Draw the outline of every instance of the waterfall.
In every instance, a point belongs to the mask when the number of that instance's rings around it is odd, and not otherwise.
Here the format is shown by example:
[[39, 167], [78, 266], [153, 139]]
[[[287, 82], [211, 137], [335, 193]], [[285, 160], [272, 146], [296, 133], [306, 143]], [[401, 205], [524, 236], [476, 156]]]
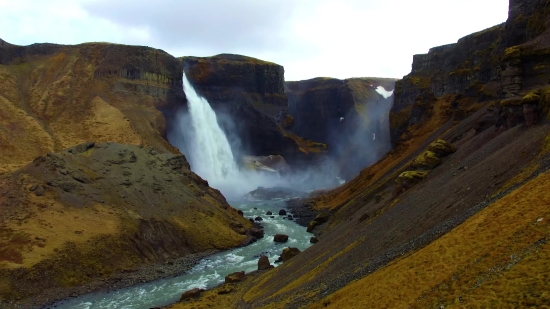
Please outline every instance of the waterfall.
[[228, 140], [225, 134], [218, 124], [216, 114], [206, 99], [198, 95], [187, 79], [185, 73], [183, 73], [183, 88], [188, 101], [189, 112], [192, 132], [188, 133], [189, 139], [189, 147], [188, 151], [190, 164], [193, 171], [210, 182], [211, 186], [216, 187], [224, 186], [227, 181], [238, 174], [238, 169]]

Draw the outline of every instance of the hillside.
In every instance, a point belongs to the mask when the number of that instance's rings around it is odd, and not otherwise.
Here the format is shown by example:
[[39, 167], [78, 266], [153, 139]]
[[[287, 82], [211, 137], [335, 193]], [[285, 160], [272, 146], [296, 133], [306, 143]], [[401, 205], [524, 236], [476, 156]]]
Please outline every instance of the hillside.
[[[239, 246], [247, 240], [247, 231], [253, 225], [227, 203], [222, 195], [190, 170], [187, 162], [182, 155], [161, 152], [151, 147], [124, 145], [113, 143], [86, 143], [59, 152], [38, 157], [26, 166], [0, 178], [2, 211], [0, 215], [0, 279], [0, 299], [5, 301], [39, 296], [39, 303], [50, 298], [56, 299], [70, 295], [72, 289], [89, 283], [96, 288], [121, 272], [133, 273], [143, 266], [169, 262], [194, 254]], [[165, 276], [182, 269], [166, 267], [162, 272]]]

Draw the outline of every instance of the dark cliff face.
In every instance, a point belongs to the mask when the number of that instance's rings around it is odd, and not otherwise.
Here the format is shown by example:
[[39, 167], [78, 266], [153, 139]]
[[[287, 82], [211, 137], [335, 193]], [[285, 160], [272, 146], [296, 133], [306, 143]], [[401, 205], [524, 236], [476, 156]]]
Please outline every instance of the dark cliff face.
[[316, 78], [314, 79], [287, 83], [287, 92], [289, 99], [289, 110], [295, 121], [293, 131], [300, 136], [328, 144], [329, 156], [339, 164], [340, 175], [346, 179], [351, 179], [363, 168], [373, 163], [389, 149], [389, 138], [387, 118], [393, 97], [386, 99], [375, 91], [377, 87], [381, 86], [390, 91], [394, 89], [394, 80], [378, 78], [356, 78], [344, 80], [329, 78]]
[[[507, 123], [511, 124], [524, 121], [522, 113], [521, 99], [528, 91], [548, 85], [550, 72], [548, 66], [549, 44], [548, 26], [550, 7], [549, 2], [544, 0], [522, 1], [511, 0], [508, 20], [504, 23], [464, 37], [456, 43], [433, 48], [426, 54], [413, 56], [412, 72], [397, 82], [394, 103], [390, 116], [391, 130], [391, 139], [394, 146], [409, 137], [405, 132], [412, 126], [421, 124], [428, 113], [434, 112], [435, 103], [439, 100], [446, 100], [445, 112], [446, 116], [459, 120], [481, 108], [485, 103], [494, 105], [501, 119], [518, 119]], [[510, 100], [518, 103], [511, 105]], [[502, 102], [502, 99], [511, 99]]]
[[285, 135], [284, 129], [288, 129], [292, 126], [291, 121], [286, 121], [288, 114], [287, 96], [284, 87], [284, 68], [277, 64], [239, 55], [223, 54], [215, 56], [202, 58], [194, 57], [183, 57], [183, 67], [185, 72], [198, 94], [206, 98], [218, 115], [227, 115], [234, 124], [233, 128], [222, 121], [218, 121], [226, 132], [236, 130], [248, 154], [253, 155], [262, 155], [281, 154], [291, 162], [300, 153], [295, 141]]

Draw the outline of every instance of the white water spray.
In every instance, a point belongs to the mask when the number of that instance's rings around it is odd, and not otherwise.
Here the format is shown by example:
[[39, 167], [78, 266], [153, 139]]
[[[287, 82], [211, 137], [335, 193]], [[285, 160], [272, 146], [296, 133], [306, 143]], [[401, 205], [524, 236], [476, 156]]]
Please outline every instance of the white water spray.
[[210, 182], [211, 186], [218, 188], [223, 187], [231, 177], [235, 177], [238, 173], [238, 169], [228, 140], [225, 134], [218, 124], [216, 115], [207, 100], [199, 96], [189, 82], [184, 72], [183, 77], [183, 83], [184, 91], [188, 101], [189, 110], [191, 117], [191, 122], [192, 134], [190, 134], [189, 148], [190, 161], [193, 171]]
[[314, 169], [299, 170], [291, 175], [282, 176], [273, 171], [242, 169], [238, 166], [226, 134], [219, 126], [216, 114], [207, 100], [198, 95], [184, 74], [182, 78], [184, 91], [188, 101], [188, 116], [183, 112], [178, 112], [179, 132], [169, 137], [170, 142], [180, 149], [184, 150], [193, 171], [200, 176], [208, 181], [210, 186], [220, 190], [228, 200], [239, 200], [247, 193], [259, 187], [271, 188], [276, 187], [283, 187], [292, 188], [303, 192], [321, 188], [330, 188], [336, 186], [335, 179], [337, 170], [331, 165], [321, 165]]

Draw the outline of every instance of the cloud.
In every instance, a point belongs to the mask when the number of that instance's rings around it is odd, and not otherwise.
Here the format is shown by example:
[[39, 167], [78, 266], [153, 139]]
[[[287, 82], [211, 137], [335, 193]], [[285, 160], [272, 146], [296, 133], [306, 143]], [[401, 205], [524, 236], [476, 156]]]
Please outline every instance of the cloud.
[[38, 42], [73, 44], [91, 41], [105, 41], [124, 44], [146, 45], [162, 49], [176, 56], [188, 55], [207, 56], [222, 53], [237, 53], [272, 61], [285, 66], [287, 81], [323, 76], [342, 78], [358, 76], [402, 77], [410, 71], [413, 54], [424, 53], [431, 47], [455, 42], [461, 37], [505, 21], [507, 16], [508, 0], [416, 0], [361, 1], [347, 0], [238, 0], [164, 0], [148, 1], [76, 0], [72, 1], [0, 0], [0, 37], [9, 42], [23, 45]]

